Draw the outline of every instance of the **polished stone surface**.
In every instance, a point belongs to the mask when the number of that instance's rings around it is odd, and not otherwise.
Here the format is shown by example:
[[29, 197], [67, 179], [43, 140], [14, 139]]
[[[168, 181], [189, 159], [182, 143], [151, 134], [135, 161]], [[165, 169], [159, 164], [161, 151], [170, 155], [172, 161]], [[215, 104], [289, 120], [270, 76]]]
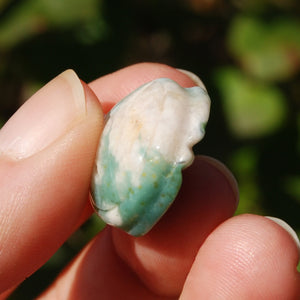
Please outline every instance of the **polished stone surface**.
[[109, 114], [101, 138], [92, 183], [93, 204], [96, 210], [103, 220], [111, 225], [119, 227], [135, 237], [147, 233], [167, 210], [175, 198], [180, 188], [182, 180], [181, 170], [192, 163], [194, 156], [191, 148], [204, 137], [204, 129], [209, 117], [210, 101], [206, 91], [203, 87], [182, 88], [172, 80], [165, 78], [160, 78], [146, 84], [134, 91], [115, 106]]

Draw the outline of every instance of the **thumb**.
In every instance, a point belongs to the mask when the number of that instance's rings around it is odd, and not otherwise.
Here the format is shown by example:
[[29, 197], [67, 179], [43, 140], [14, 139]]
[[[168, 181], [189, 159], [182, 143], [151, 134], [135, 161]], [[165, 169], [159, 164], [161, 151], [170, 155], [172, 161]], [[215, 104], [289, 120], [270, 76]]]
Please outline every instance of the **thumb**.
[[83, 211], [87, 206], [90, 179], [97, 148], [98, 141], [103, 127], [103, 113], [98, 100], [86, 84], [82, 83], [73, 71], [68, 70], [54, 79], [28, 100], [4, 126], [0, 131], [0, 271], [0, 293], [23, 280], [47, 261], [50, 257], [73, 231], [80, 220]]

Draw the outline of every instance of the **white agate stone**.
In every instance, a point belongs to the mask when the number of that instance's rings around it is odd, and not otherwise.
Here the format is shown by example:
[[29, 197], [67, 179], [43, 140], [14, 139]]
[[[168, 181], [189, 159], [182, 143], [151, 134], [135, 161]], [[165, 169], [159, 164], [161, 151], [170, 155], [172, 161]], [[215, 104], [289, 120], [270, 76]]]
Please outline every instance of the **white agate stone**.
[[191, 164], [194, 158], [192, 147], [203, 138], [205, 126], [208, 120], [210, 107], [210, 100], [204, 87], [183, 88], [173, 81], [166, 78], [161, 78], [145, 84], [125, 98], [115, 106], [107, 117], [107, 121], [101, 139], [93, 179], [92, 189], [95, 208], [104, 221], [110, 224], [121, 228], [133, 235], [142, 235], [149, 231], [169, 207], [178, 193], [182, 179], [181, 170]]

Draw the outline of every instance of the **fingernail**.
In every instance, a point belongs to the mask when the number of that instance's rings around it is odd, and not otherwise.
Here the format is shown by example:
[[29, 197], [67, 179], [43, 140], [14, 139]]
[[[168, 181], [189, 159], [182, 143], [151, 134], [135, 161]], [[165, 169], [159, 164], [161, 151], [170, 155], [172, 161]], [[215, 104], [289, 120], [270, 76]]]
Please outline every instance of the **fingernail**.
[[299, 253], [300, 255], [300, 242], [298, 237], [296, 233], [291, 226], [281, 219], [274, 217], [268, 216], [264, 216], [267, 218], [271, 220], [276, 223], [288, 232], [295, 242], [298, 248]]
[[194, 83], [206, 91], [206, 87], [205, 86], [199, 77], [193, 73], [189, 71], [182, 69], [176, 69], [179, 71], [183, 73], [189, 77]]
[[86, 113], [86, 102], [84, 89], [80, 81], [75, 72], [71, 70], [67, 70], [52, 80], [30, 98], [10, 119], [3, 127], [0, 131], [0, 155], [4, 155], [14, 159], [22, 159], [30, 156], [45, 148], [68, 130], [72, 128], [75, 124], [85, 117]]
[[235, 196], [236, 202], [236, 206], [238, 205], [239, 201], [239, 191], [237, 182], [234, 176], [231, 172], [224, 164], [217, 160], [211, 157], [207, 156], [201, 155], [201, 158], [218, 170], [227, 180], [228, 183], [232, 190], [233, 195]]

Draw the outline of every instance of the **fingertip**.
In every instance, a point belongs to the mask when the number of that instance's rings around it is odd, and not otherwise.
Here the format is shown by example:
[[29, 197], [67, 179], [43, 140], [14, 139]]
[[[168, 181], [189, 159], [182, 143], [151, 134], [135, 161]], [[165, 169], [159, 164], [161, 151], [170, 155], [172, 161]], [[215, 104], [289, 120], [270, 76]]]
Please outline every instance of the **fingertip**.
[[266, 217], [266, 218], [272, 221], [278, 225], [288, 233], [291, 237], [295, 243], [297, 247], [300, 256], [300, 242], [296, 232], [293, 229], [290, 225], [283, 220], [275, 217], [267, 216]]
[[240, 215], [229, 219], [223, 223], [212, 232], [200, 249], [186, 281], [181, 298], [179, 299], [199, 299], [197, 298], [209, 299], [213, 296], [222, 299], [298, 299], [299, 293], [300, 276], [296, 271], [296, 267], [298, 259], [298, 254], [294, 242], [288, 234], [273, 222], [263, 217], [254, 215]]
[[56, 77], [38, 91], [27, 100], [0, 130], [0, 155], [15, 160], [23, 159], [35, 154], [49, 146], [72, 128], [88, 118], [93, 114], [101, 120], [103, 116], [99, 102], [88, 86], [82, 83], [76, 74], [73, 70], [67, 70]]
[[197, 157], [196, 158], [196, 159], [201, 160], [214, 167], [216, 172], [219, 170], [221, 178], [223, 175], [225, 181], [227, 182], [229, 187], [231, 188], [234, 201], [235, 205], [235, 209], [237, 208], [239, 201], [239, 190], [237, 181], [233, 174], [224, 163], [214, 158], [209, 156], [202, 155]]

